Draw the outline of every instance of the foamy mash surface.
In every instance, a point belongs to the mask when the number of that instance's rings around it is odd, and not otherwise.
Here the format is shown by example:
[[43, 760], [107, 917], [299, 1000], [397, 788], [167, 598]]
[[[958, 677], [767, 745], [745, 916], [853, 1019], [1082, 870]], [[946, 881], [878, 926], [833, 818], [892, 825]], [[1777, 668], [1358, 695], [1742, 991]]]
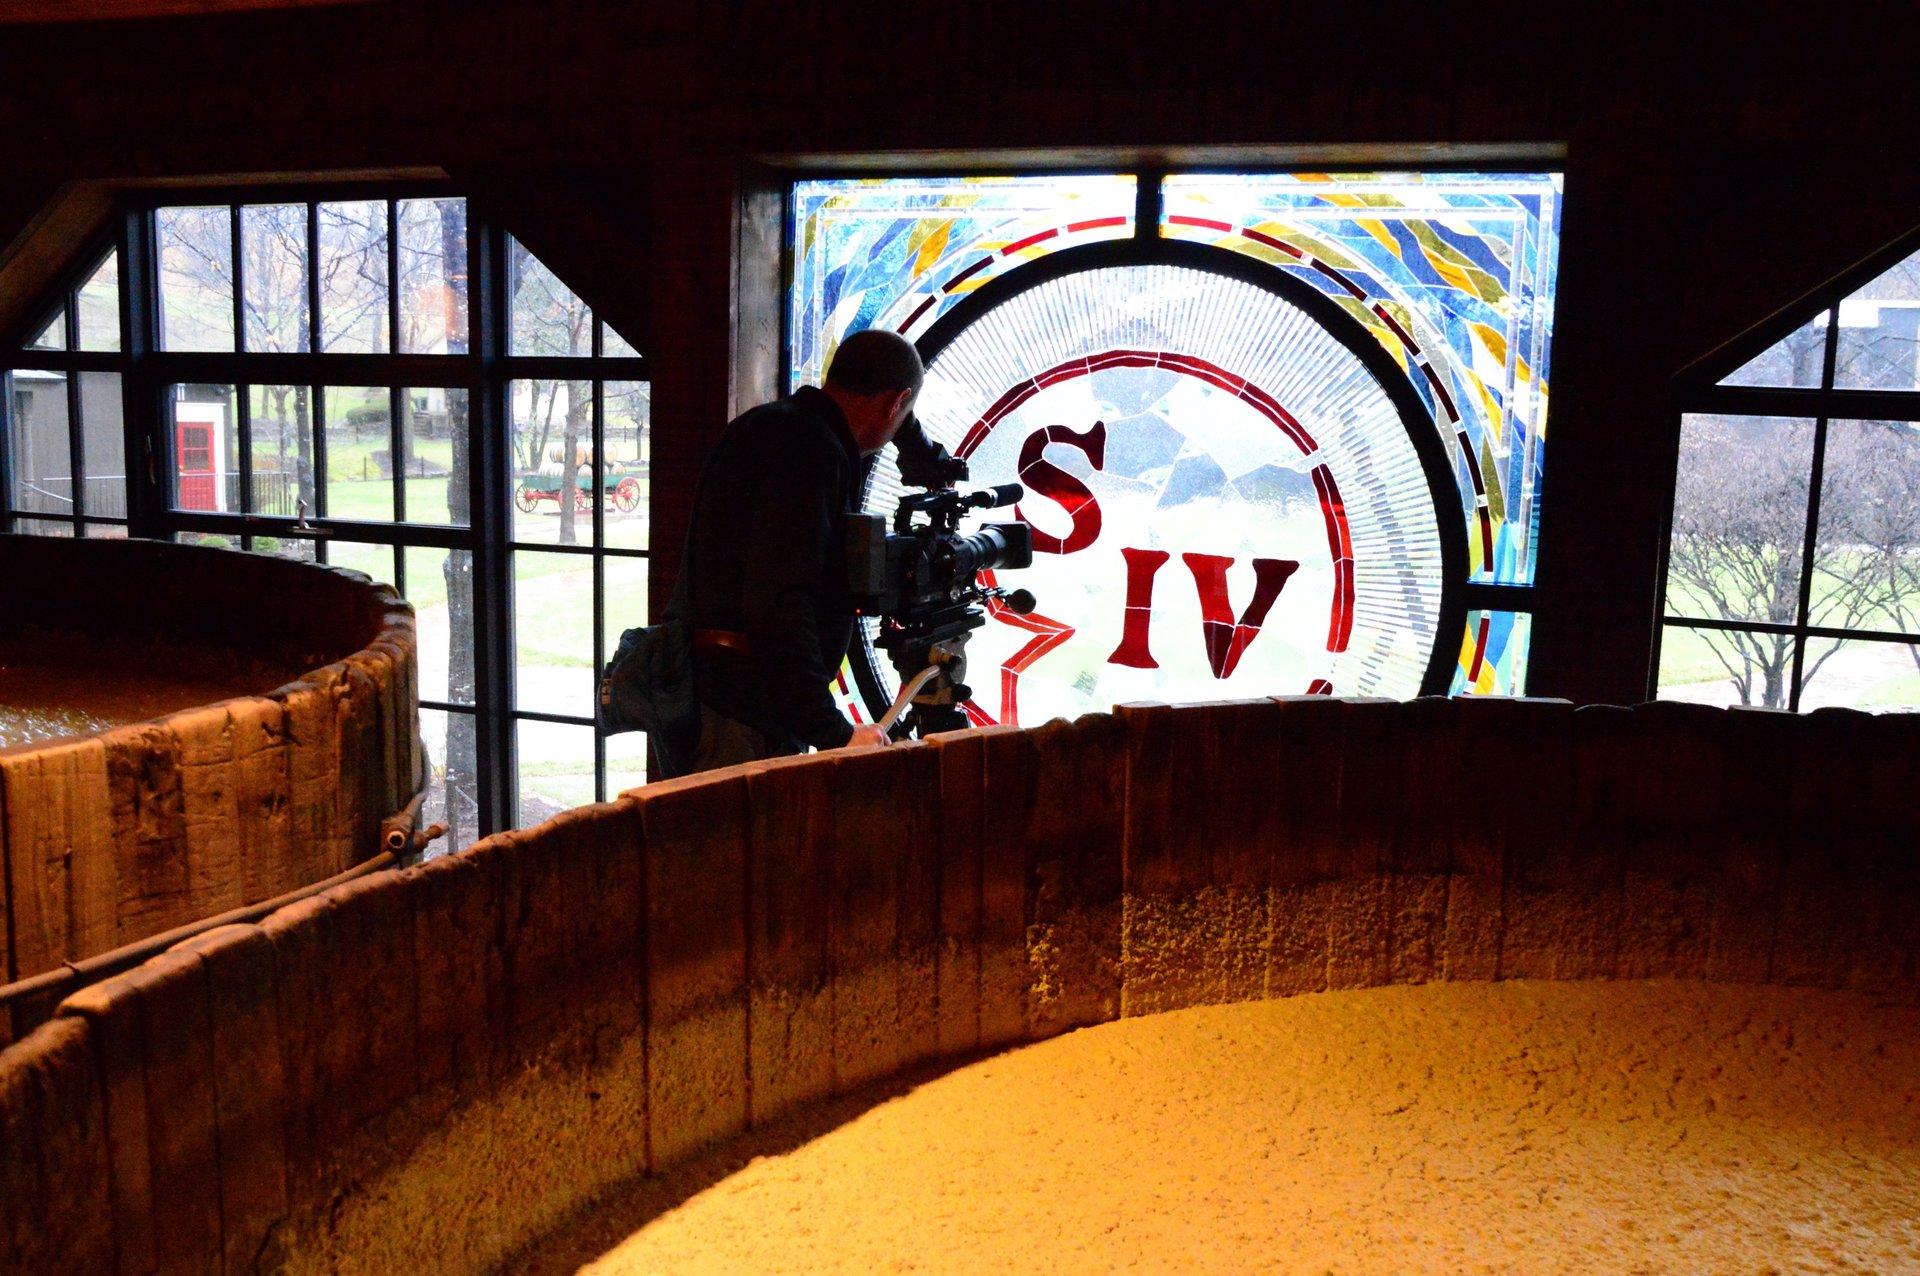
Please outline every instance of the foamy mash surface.
[[923, 1082], [786, 1151], [753, 1156], [783, 1143], [777, 1125], [667, 1178], [639, 1185], [530, 1255], [522, 1270], [611, 1273], [827, 1272], [1744, 1273], [1920, 1271], [1920, 1014], [1849, 993], [1687, 983], [1513, 983], [1396, 987], [1184, 1011], [1098, 1026], [987, 1059]]
[[222, 653], [147, 643], [107, 641], [72, 635], [38, 634], [0, 642], [0, 748], [90, 734], [115, 726], [152, 719], [190, 707], [271, 690], [289, 679], [291, 672]]

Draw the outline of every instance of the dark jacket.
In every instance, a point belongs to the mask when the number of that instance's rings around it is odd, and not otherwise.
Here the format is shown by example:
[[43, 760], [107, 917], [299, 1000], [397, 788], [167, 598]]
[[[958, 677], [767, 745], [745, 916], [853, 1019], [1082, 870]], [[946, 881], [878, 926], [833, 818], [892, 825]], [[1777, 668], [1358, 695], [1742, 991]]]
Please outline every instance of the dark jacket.
[[[824, 391], [809, 386], [782, 400], [752, 409], [728, 425], [707, 461], [686, 547], [690, 608], [693, 627], [745, 634], [751, 651], [695, 647], [695, 670], [698, 698], [716, 712], [761, 731], [776, 754], [840, 747], [850, 739], [853, 726], [836, 708], [829, 688], [852, 638], [855, 613], [847, 582], [844, 518], [856, 505], [863, 458], [838, 405]], [[895, 440], [908, 481], [929, 484], [949, 456], [911, 417]]]
[[842, 524], [855, 499], [855, 481], [862, 459], [840, 408], [820, 389], [804, 388], [789, 398], [750, 410], [728, 425], [708, 460], [688, 539], [690, 607], [695, 628], [745, 633], [752, 651], [696, 648], [695, 667], [699, 698], [717, 712], [761, 731], [778, 752], [839, 747], [849, 740], [853, 727], [836, 708], [828, 688], [850, 641], [855, 614], [846, 583]]

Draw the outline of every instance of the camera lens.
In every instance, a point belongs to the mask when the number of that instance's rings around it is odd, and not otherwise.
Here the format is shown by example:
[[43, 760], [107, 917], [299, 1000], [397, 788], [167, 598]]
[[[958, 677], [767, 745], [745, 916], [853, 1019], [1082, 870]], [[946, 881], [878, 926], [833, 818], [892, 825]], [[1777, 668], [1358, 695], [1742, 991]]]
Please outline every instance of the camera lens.
[[1030, 532], [1025, 524], [991, 524], [968, 536], [954, 538], [949, 542], [946, 566], [952, 578], [970, 580], [979, 571], [1023, 568], [1031, 565], [1032, 557]]

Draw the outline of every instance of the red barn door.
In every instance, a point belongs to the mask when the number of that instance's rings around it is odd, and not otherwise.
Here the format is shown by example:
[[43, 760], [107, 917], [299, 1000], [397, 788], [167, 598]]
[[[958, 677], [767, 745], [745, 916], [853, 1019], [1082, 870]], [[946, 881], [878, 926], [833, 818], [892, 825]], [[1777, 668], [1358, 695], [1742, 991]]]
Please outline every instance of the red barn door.
[[177, 509], [211, 511], [217, 509], [211, 424], [180, 421], [177, 425]]

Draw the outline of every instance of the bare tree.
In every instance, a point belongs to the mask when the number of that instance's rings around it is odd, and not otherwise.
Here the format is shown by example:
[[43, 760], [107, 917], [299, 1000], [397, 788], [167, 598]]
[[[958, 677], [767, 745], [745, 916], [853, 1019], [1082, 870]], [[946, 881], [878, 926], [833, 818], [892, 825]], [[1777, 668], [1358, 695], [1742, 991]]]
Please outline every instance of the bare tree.
[[[449, 713], [444, 801], [451, 846], [458, 847], [479, 835], [476, 719], [474, 714]], [[451, 550], [445, 558], [444, 571], [449, 619], [448, 695], [453, 703], [475, 703], [474, 618], [471, 553]], [[445, 282], [443, 324], [448, 354], [467, 354], [469, 291], [465, 207], [461, 199], [436, 200]], [[470, 406], [466, 392], [449, 391], [446, 397], [452, 460], [447, 480], [447, 504], [454, 523], [472, 525], [468, 477], [471, 460]]]
[[1920, 258], [1902, 261], [1857, 291], [1840, 307], [1841, 326], [1837, 334], [1835, 385], [1842, 388], [1909, 390], [1916, 386], [1916, 354], [1920, 352], [1920, 342], [1916, 342], [1916, 320], [1920, 320]]
[[[1848, 616], [1850, 625], [1912, 633], [1920, 629], [1920, 427], [1907, 422], [1839, 421], [1829, 426], [1814, 585], [1815, 598], [1828, 600], [1828, 610]], [[1909, 644], [1906, 649], [1920, 669], [1920, 646]]]
[[[518, 241], [511, 240], [510, 268], [512, 341], [515, 353], [578, 357], [592, 354], [592, 317], [589, 308]], [[564, 385], [567, 401], [562, 425], [559, 544], [576, 544], [575, 509], [579, 478], [578, 459], [582, 437], [590, 432], [590, 384], [585, 382], [552, 382], [535, 379], [529, 387], [536, 412], [544, 391], [548, 421], [541, 425], [538, 444], [531, 456], [522, 455], [530, 470], [536, 469], [547, 442], [554, 405]]]
[[[1669, 611], [1734, 621], [1760, 621], [1792, 626], [1798, 617], [1809, 504], [1813, 433], [1811, 425], [1754, 418], [1692, 416], [1683, 433], [1669, 561]], [[1914, 556], [1920, 549], [1920, 445], [1906, 426], [1847, 422], [1834, 425], [1828, 440], [1819, 518], [1821, 535], [1809, 601], [1809, 625], [1842, 629], [1910, 626], [1920, 591]], [[1790, 634], [1704, 629], [1700, 631], [1744, 703], [1784, 708], [1789, 702], [1794, 639]], [[1803, 689], [1846, 643], [1839, 640], [1802, 664]]]
[[[246, 350], [279, 353], [308, 350], [310, 343], [309, 286], [310, 261], [307, 249], [307, 222], [305, 205], [268, 205], [244, 209], [241, 254], [244, 289], [242, 301], [243, 339]], [[260, 387], [264, 414], [275, 430], [279, 456], [296, 455], [294, 499], [316, 510], [310, 393], [306, 386], [270, 385]], [[293, 514], [293, 507], [272, 512]], [[255, 421], [254, 428], [257, 437], [262, 423]], [[256, 456], [255, 472], [262, 472]]]

